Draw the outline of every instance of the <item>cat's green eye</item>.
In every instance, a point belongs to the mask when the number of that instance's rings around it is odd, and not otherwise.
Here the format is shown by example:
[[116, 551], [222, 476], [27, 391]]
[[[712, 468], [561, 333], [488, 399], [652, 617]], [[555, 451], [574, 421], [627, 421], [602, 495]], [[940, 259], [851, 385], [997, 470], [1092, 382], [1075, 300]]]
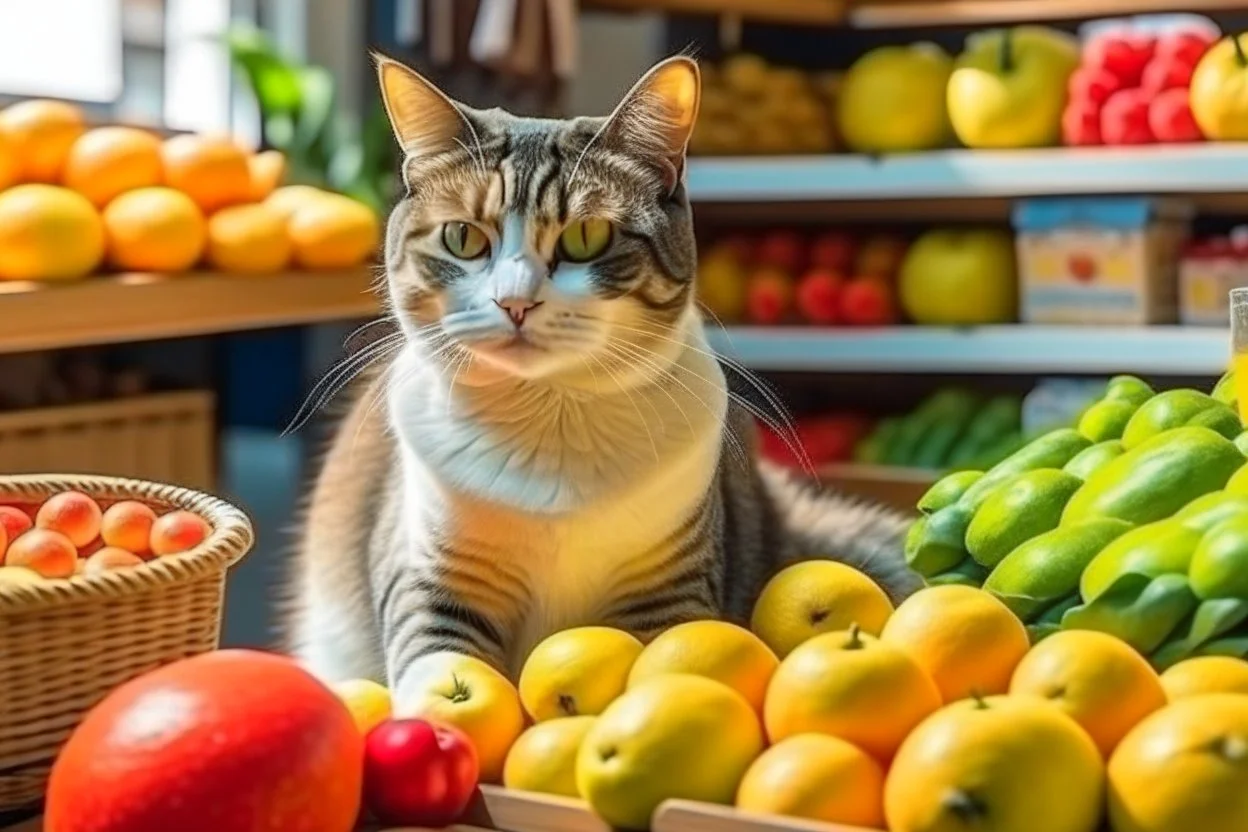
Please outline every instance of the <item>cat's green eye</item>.
[[612, 239], [613, 229], [611, 222], [600, 218], [590, 218], [572, 222], [564, 228], [559, 239], [559, 252], [562, 258], [574, 262], [584, 262], [596, 258], [606, 250]]
[[442, 237], [443, 243], [448, 252], [459, 259], [468, 260], [476, 259], [486, 254], [489, 248], [489, 240], [485, 233], [479, 228], [471, 223], [459, 221], [445, 223], [442, 230]]

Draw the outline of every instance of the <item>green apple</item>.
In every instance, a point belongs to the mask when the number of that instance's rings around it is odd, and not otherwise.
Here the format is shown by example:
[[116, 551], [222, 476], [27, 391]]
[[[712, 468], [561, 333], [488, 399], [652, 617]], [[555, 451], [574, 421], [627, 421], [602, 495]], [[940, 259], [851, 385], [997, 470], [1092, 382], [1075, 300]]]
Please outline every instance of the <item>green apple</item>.
[[971, 148], [1018, 148], [1051, 146], [1060, 143], [1062, 114], [1067, 100], [1068, 81], [1080, 63], [1080, 48], [1075, 37], [1058, 30], [1037, 26], [1021, 26], [1011, 29], [990, 30], [968, 37], [965, 50], [958, 58], [947, 88], [947, 107], [954, 132], [963, 144]]
[[1017, 282], [1013, 241], [1008, 233], [995, 229], [933, 229], [919, 237], [909, 249], [902, 265], [899, 278], [899, 294], [903, 309], [916, 323], [934, 325], [962, 325], [999, 323], [1014, 320], [1017, 308]]
[[943, 98], [952, 67], [951, 58], [935, 44], [919, 43], [910, 46], [894, 46], [878, 48], [865, 54], [852, 65], [844, 76], [838, 100], [838, 126], [848, 148], [854, 151], [868, 153], [904, 152], [942, 147], [949, 142], [950, 132]]

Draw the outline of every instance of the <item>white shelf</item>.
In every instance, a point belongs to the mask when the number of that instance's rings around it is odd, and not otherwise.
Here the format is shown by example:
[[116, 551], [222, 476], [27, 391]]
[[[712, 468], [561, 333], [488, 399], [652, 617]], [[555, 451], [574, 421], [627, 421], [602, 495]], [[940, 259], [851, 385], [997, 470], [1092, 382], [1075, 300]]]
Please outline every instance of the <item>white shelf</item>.
[[959, 329], [910, 326], [870, 329], [851, 329], [730, 327], [726, 330], [708, 325], [708, 335], [714, 348], [754, 369], [767, 371], [1015, 374], [1024, 373], [1217, 375], [1224, 371], [1230, 354], [1228, 329], [1172, 326], [1132, 327], [1083, 327], [1024, 325], [1020, 324]]
[[849, 154], [815, 156], [694, 158], [689, 162], [688, 181], [691, 198], [702, 202], [764, 202], [949, 198], [1003, 198], [1025, 196], [1133, 193], [1142, 194], [1218, 194], [1248, 191], [1248, 144], [1196, 144], [1163, 146], [1003, 151], [950, 150], [877, 157]]

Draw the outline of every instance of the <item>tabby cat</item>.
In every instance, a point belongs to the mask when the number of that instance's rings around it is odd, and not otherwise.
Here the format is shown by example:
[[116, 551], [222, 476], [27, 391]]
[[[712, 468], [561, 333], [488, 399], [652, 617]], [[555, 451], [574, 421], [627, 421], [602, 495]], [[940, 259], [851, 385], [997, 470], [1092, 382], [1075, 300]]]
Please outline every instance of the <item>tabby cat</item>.
[[399, 703], [420, 677], [423, 655], [450, 650], [478, 656], [514, 676], [532, 646], [552, 632], [579, 625], [610, 624], [647, 638], [680, 621], [717, 616], [744, 621], [761, 584], [785, 561], [807, 556], [833, 556], [866, 571], [898, 599], [918, 586], [900, 556], [904, 519], [884, 509], [825, 492], [754, 460], [753, 416], [765, 414], [761, 406], [729, 393], [724, 368], [708, 347], [694, 295], [695, 242], [684, 178], [686, 145], [697, 114], [700, 90], [697, 63], [679, 56], [655, 65], [607, 118], [535, 119], [460, 106], [398, 61], [377, 59], [381, 93], [402, 150], [406, 193], [389, 219], [385, 245], [386, 289], [398, 332], [361, 356], [383, 367], [361, 390], [337, 434], [313, 494], [293, 584], [295, 603], [288, 625], [292, 651], [323, 678], [371, 677], [390, 684]]

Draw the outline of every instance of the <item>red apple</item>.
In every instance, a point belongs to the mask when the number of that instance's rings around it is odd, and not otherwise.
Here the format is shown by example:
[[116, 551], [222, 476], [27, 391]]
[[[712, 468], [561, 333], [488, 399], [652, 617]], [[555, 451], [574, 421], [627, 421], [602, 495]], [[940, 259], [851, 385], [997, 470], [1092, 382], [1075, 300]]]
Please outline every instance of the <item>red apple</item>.
[[1101, 135], [1105, 145], [1134, 145], [1152, 143], [1155, 139], [1149, 124], [1149, 97], [1138, 88], [1119, 90], [1107, 100], [1101, 111]]
[[1101, 106], [1089, 101], [1080, 102], [1071, 99], [1063, 113], [1062, 126], [1063, 143], [1068, 146], [1094, 146], [1103, 144], [1100, 130], [1101, 116]]
[[796, 304], [798, 312], [809, 322], [824, 325], [832, 325], [840, 322], [840, 296], [844, 282], [839, 273], [827, 268], [817, 268], [810, 271], [799, 281], [796, 291]]
[[1194, 66], [1172, 58], [1164, 59], [1159, 57], [1151, 61], [1144, 71], [1140, 87], [1142, 91], [1151, 96], [1168, 89], [1177, 88], [1186, 89], [1190, 84], [1193, 72]]
[[1123, 83], [1117, 75], [1103, 68], [1088, 66], [1084, 66], [1074, 72], [1068, 81], [1068, 91], [1069, 99], [1072, 104], [1090, 104], [1100, 105], [1113, 93], [1123, 88]]
[[896, 300], [892, 288], [879, 278], [868, 276], [855, 278], [846, 285], [841, 294], [841, 314], [846, 324], [865, 326], [881, 326], [896, 323], [898, 319]]
[[1084, 66], [1106, 70], [1116, 76], [1125, 88], [1138, 85], [1144, 69], [1152, 58], [1156, 47], [1156, 40], [1152, 35], [1125, 28], [1114, 28], [1099, 33], [1091, 38], [1084, 47]]
[[828, 269], [840, 273], [845, 273], [851, 266], [855, 252], [855, 242], [851, 234], [844, 231], [828, 231], [820, 234], [814, 239], [810, 247], [809, 262], [812, 268]]
[[793, 231], [780, 230], [767, 233], [759, 241], [755, 254], [755, 262], [760, 266], [769, 266], [781, 269], [791, 274], [799, 273], [805, 266], [805, 248], [802, 236]]
[[1149, 107], [1148, 119], [1151, 131], [1159, 142], [1186, 143], [1202, 141], [1203, 136], [1195, 120], [1190, 107], [1189, 90], [1185, 88], [1166, 89], [1154, 96]]
[[775, 268], [759, 269], [750, 277], [746, 294], [746, 317], [749, 322], [761, 325], [773, 325], [779, 323], [786, 318], [793, 306], [794, 296], [793, 282], [788, 273]]
[[449, 825], [464, 813], [478, 785], [479, 765], [476, 752], [469, 738], [456, 728], [417, 719], [384, 721], [368, 734], [365, 745], [364, 781], [364, 799], [367, 807], [382, 824], [398, 826], [441, 827]]
[[1158, 39], [1154, 60], [1175, 61], [1188, 67], [1194, 67], [1208, 50], [1219, 39], [1216, 30], [1210, 27], [1185, 26], [1161, 35]]

